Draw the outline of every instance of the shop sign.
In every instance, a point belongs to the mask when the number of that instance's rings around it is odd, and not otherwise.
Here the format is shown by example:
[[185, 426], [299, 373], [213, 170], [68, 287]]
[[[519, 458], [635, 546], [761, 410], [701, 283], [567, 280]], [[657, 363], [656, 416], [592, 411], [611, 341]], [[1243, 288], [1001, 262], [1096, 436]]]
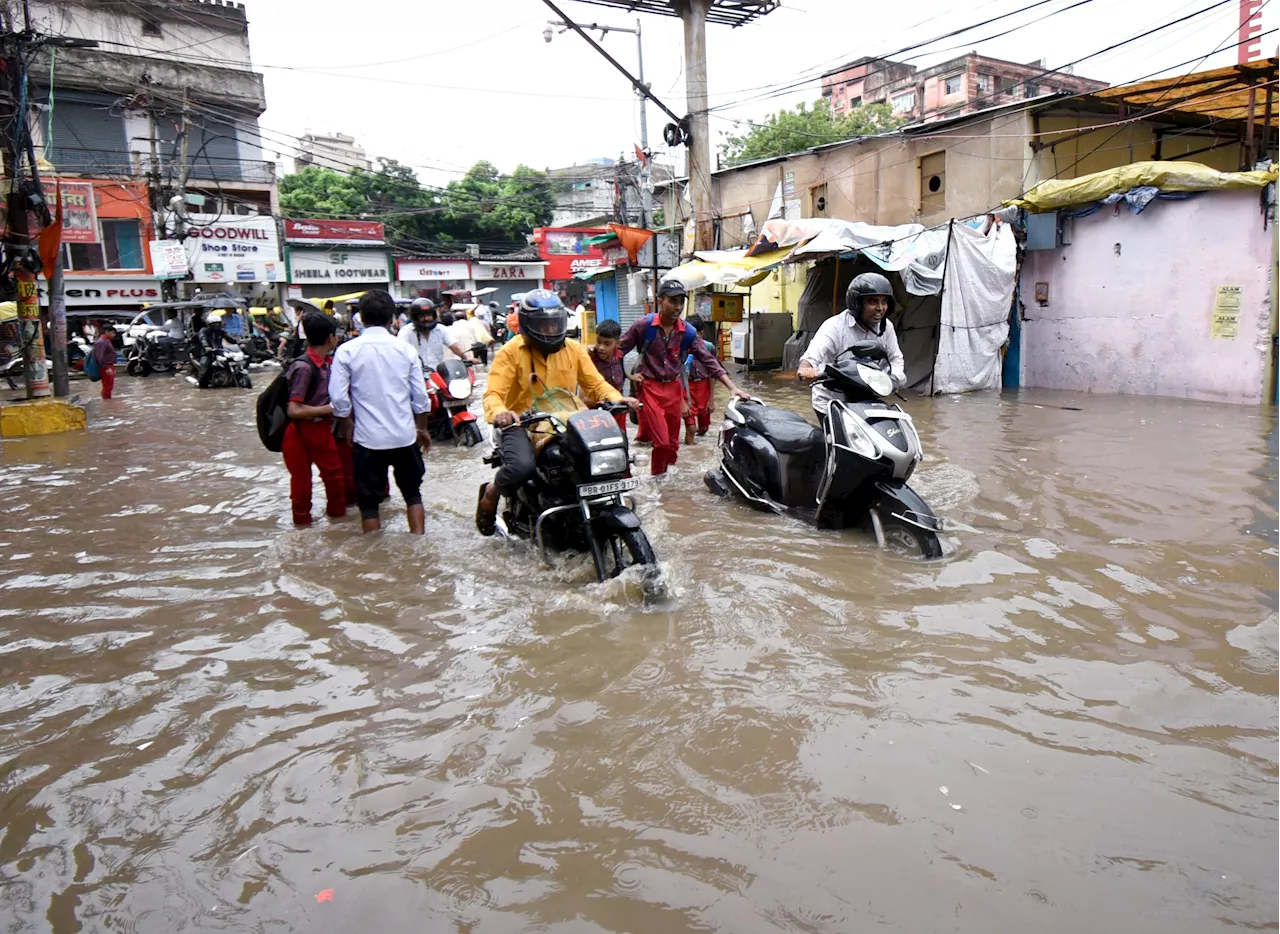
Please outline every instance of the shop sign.
[[380, 245], [385, 243], [384, 226], [381, 222], [358, 220], [296, 219], [284, 219], [286, 242], [317, 242], [346, 243], [368, 245]]
[[485, 263], [476, 263], [474, 267], [473, 277], [477, 280], [536, 280], [542, 278], [543, 263], [515, 263], [507, 264]]
[[449, 280], [465, 280], [471, 278], [469, 261], [435, 260], [397, 260], [396, 267], [398, 281]]
[[[159, 301], [162, 295], [160, 282], [153, 278], [118, 277], [112, 276], [92, 277], [69, 274], [64, 278], [66, 303], [68, 307], [91, 307], [134, 306]], [[40, 301], [43, 305], [48, 303], [47, 284], [42, 278], [38, 284]]]
[[73, 183], [63, 182], [60, 184], [63, 215], [63, 225], [61, 238], [63, 243], [99, 243], [99, 237], [94, 190], [92, 183]]
[[289, 255], [290, 283], [344, 283], [351, 282], [364, 283], [373, 282], [386, 283], [390, 278], [386, 254], [379, 251], [341, 250], [309, 250], [291, 249]]
[[275, 220], [269, 216], [222, 217], [207, 215], [191, 215], [187, 222], [185, 245], [193, 281], [225, 284], [229, 282], [276, 282], [284, 280]]

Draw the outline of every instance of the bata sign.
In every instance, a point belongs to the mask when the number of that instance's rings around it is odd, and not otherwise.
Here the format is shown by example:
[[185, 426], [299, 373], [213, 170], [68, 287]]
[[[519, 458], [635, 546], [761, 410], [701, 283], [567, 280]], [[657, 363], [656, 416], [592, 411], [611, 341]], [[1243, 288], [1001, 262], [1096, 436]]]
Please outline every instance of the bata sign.
[[290, 248], [289, 264], [290, 272], [290, 282], [303, 284], [319, 282], [328, 283], [384, 283], [390, 281], [389, 266], [386, 254], [378, 251], [304, 250]]
[[269, 216], [222, 217], [203, 215], [192, 215], [187, 223], [185, 243], [193, 280], [200, 283], [261, 282], [283, 281], [283, 266], [281, 262], [275, 220]]
[[385, 241], [384, 227], [382, 223], [373, 221], [309, 219], [304, 220], [284, 219], [286, 242], [320, 242], [369, 245], [382, 245]]
[[[65, 294], [67, 307], [100, 307], [135, 306], [161, 300], [161, 285], [157, 280], [127, 277], [83, 277], [72, 274], [65, 277]], [[39, 296], [42, 304], [47, 304], [48, 298], [46, 284], [42, 278], [39, 282]]]
[[474, 267], [474, 279], [479, 280], [536, 280], [542, 278], [543, 263], [511, 263], [507, 264], [485, 263], [476, 263]]

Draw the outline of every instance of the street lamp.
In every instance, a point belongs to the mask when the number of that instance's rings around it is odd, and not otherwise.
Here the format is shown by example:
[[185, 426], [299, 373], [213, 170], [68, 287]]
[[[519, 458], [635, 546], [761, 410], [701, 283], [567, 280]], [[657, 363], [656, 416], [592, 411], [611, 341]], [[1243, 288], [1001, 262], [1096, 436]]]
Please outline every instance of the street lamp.
[[[652, 201], [652, 193], [650, 187], [650, 169], [648, 163], [649, 146], [647, 131], [647, 112], [645, 95], [637, 90], [640, 108], [640, 124], [641, 148], [645, 155], [645, 160], [641, 166], [640, 181], [642, 204], [642, 225], [648, 228], [653, 218]], [[637, 18], [635, 29], [597, 24], [580, 24], [581, 29], [599, 32], [602, 40], [611, 32], [627, 33], [637, 36], [638, 79], [641, 86], [649, 87], [644, 80], [641, 23]], [[562, 21], [548, 21], [542, 33], [545, 42], [551, 43], [558, 26], [561, 34], [571, 28], [570, 24]]]

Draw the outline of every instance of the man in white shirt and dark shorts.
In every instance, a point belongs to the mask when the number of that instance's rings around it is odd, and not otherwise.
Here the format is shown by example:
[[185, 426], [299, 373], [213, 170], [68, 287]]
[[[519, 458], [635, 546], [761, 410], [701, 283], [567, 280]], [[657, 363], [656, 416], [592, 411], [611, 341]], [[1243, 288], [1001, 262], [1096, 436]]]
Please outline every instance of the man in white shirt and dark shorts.
[[410, 533], [423, 535], [425, 520], [420, 489], [425, 472], [422, 453], [431, 446], [426, 421], [430, 408], [420, 357], [407, 343], [392, 336], [388, 328], [396, 313], [395, 300], [384, 290], [370, 290], [359, 299], [359, 312], [364, 328], [360, 336], [339, 346], [333, 358], [329, 387], [333, 415], [348, 422], [354, 417], [354, 462], [357, 497], [364, 533], [381, 529], [379, 506], [389, 493], [388, 470], [392, 471], [405, 502]]

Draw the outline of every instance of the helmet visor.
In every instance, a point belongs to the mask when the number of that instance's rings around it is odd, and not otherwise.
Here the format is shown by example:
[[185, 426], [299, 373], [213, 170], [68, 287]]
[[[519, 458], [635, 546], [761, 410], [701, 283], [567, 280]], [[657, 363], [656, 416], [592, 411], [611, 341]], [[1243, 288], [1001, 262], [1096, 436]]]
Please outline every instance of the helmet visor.
[[555, 340], [563, 337], [567, 329], [567, 312], [564, 306], [554, 308], [525, 311], [521, 313], [521, 328], [524, 333], [550, 340]]

